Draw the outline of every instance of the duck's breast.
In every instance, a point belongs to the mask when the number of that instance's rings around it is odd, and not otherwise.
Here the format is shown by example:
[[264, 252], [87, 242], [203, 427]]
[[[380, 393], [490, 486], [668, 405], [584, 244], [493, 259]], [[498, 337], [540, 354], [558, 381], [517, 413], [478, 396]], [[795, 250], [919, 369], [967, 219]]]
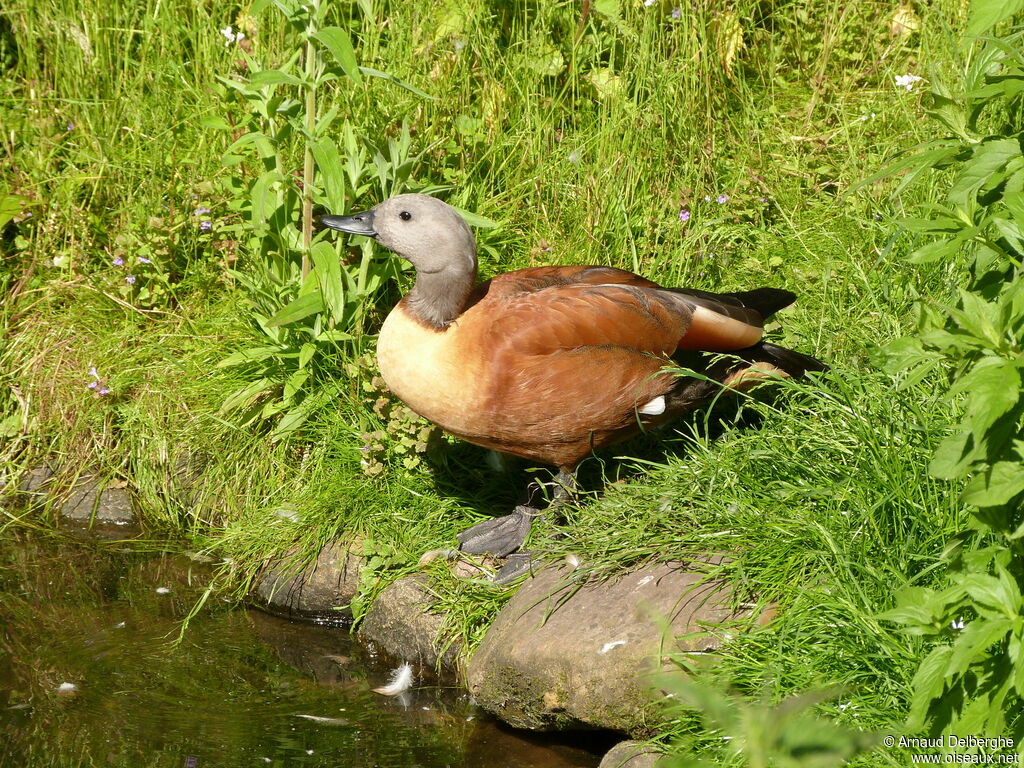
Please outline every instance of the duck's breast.
[[459, 319], [440, 331], [415, 320], [408, 312], [403, 301], [398, 304], [385, 320], [378, 339], [377, 358], [382, 377], [391, 391], [418, 414], [456, 435], [470, 430], [481, 400], [480, 359], [467, 344], [470, 339]]

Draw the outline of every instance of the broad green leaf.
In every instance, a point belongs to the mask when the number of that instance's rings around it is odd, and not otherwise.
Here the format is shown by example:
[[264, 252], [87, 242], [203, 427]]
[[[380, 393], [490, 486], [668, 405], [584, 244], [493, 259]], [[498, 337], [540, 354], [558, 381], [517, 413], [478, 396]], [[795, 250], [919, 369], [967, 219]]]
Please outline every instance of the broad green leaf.
[[347, 31], [339, 27], [326, 27], [314, 34], [314, 38], [324, 45], [330, 52], [339, 66], [353, 81], [357, 85], [361, 84], [362, 78], [351, 39]]
[[20, 214], [28, 202], [28, 198], [20, 195], [12, 194], [4, 194], [0, 196], [0, 229], [2, 229], [16, 216]]
[[911, 253], [908, 258], [909, 262], [915, 264], [928, 264], [943, 260], [952, 260], [956, 255], [961, 245], [956, 239], [937, 239], [922, 246]]
[[293, 372], [286, 381], [283, 388], [283, 400], [291, 400], [297, 392], [301, 390], [310, 375], [309, 371], [300, 369]]
[[1024, 490], [1024, 465], [1015, 462], [1001, 461], [975, 476], [963, 492], [962, 502], [980, 507], [987, 507], [1005, 504]]
[[286, 436], [300, 427], [310, 416], [311, 410], [304, 402], [293, 408], [280, 419], [272, 435], [273, 440], [279, 440]]
[[929, 472], [932, 476], [943, 479], [954, 479], [965, 474], [976, 459], [978, 452], [972, 434], [966, 430], [961, 430], [941, 441], [934, 454], [929, 466]]
[[316, 351], [316, 344], [309, 342], [302, 345], [299, 352], [298, 363], [299, 369], [303, 369], [313, 357]]
[[1024, 8], [1024, 0], [971, 0], [970, 10], [966, 33], [970, 36], [979, 36], [986, 33], [997, 24], [1013, 16]]
[[324, 187], [328, 207], [331, 211], [340, 212], [345, 208], [345, 176], [344, 167], [337, 146], [330, 138], [325, 137], [309, 145], [324, 183]]
[[251, 144], [256, 146], [257, 150], [262, 158], [271, 158], [275, 156], [275, 151], [272, 139], [263, 133], [257, 132], [249, 132], [236, 140], [225, 150], [224, 155], [233, 155], [239, 149], [246, 147]]
[[987, 649], [999, 640], [1003, 639], [1011, 629], [1012, 625], [1010, 619], [985, 619], [979, 618], [969, 622], [959, 634], [954, 644], [947, 665], [946, 676], [958, 676], [964, 674], [971, 665], [981, 662], [988, 656]]
[[1024, 234], [1016, 221], [1006, 219], [998, 216], [995, 216], [990, 219], [991, 222], [1014, 250], [1019, 254], [1024, 253]]
[[270, 85], [286, 84], [298, 87], [304, 86], [304, 81], [295, 76], [279, 70], [265, 70], [252, 74], [249, 79], [249, 82], [256, 87], [262, 87]]
[[1006, 138], [986, 141], [976, 150], [973, 157], [965, 163], [959, 175], [954, 182], [948, 195], [949, 199], [955, 203], [967, 207], [972, 194], [978, 190], [989, 178], [1002, 169], [1013, 159], [1021, 156], [1020, 144], [1017, 139]]
[[232, 126], [222, 117], [218, 116], [206, 116], [200, 119], [200, 124], [205, 127], [215, 130], [231, 130]]
[[925, 628], [930, 627], [934, 621], [933, 614], [929, 607], [919, 604], [904, 603], [878, 615], [876, 619], [890, 621], [906, 625], [910, 627]]
[[386, 80], [415, 94], [423, 98], [432, 100], [436, 100], [436, 98], [395, 76], [385, 72], [364, 66], [358, 68], [362, 74]]
[[268, 391], [274, 387], [275, 382], [268, 378], [260, 378], [228, 396], [221, 405], [220, 412], [226, 413], [249, 404], [256, 400], [260, 395]]
[[995, 357], [989, 357], [984, 359], [959, 378], [949, 392], [954, 394], [964, 392], [968, 395], [970, 422], [973, 432], [979, 436], [985, 433], [996, 420], [1016, 406], [1020, 397], [1021, 382], [1020, 373], [1014, 364], [1010, 361]]
[[953, 650], [950, 646], [942, 645], [933, 649], [921, 664], [912, 681], [913, 700], [911, 705], [907, 723], [909, 730], [914, 731], [918, 730], [924, 722], [930, 703], [942, 696], [945, 689], [946, 678], [946, 670]]
[[894, 175], [906, 173], [893, 194], [897, 195], [923, 171], [943, 165], [952, 159], [961, 149], [960, 144], [949, 139], [940, 139], [911, 147], [907, 152], [912, 154], [907, 154], [892, 161], [881, 170], [852, 186], [851, 191], [856, 191], [868, 185]]
[[470, 226], [482, 229], [486, 229], [498, 227], [499, 223], [481, 215], [455, 206], [452, 206], [456, 211]]
[[340, 261], [335, 248], [331, 243], [321, 240], [313, 245], [310, 252], [323, 301], [336, 323], [341, 321], [344, 317], [345, 309], [345, 295], [341, 273]]
[[216, 367], [221, 368], [231, 367], [264, 360], [281, 352], [280, 346], [262, 346], [241, 350], [231, 354], [217, 363]]
[[269, 220], [280, 204], [280, 197], [273, 185], [281, 180], [280, 174], [275, 171], [267, 171], [254, 182], [250, 195], [252, 207], [252, 217], [255, 225], [263, 225]]
[[336, 329], [332, 329], [323, 332], [316, 337], [316, 341], [346, 341], [353, 340], [355, 337], [348, 333]]
[[324, 304], [322, 295], [317, 289], [297, 298], [279, 311], [268, 321], [268, 325], [272, 327], [284, 325], [301, 320], [307, 317], [324, 311]]

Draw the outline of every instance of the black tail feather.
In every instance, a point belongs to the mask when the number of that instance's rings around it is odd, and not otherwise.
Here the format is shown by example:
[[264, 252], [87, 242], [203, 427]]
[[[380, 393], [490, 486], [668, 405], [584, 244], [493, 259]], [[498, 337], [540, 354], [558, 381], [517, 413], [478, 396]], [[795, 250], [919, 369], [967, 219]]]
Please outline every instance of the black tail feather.
[[823, 372], [829, 369], [827, 365], [816, 358], [785, 348], [765, 342], [760, 342], [754, 346], [731, 353], [751, 363], [766, 362], [771, 364], [793, 377], [800, 377], [809, 372]]
[[724, 294], [738, 300], [745, 306], [756, 310], [763, 318], [767, 318], [796, 301], [796, 294], [786, 290], [765, 287], [749, 291], [732, 292]]

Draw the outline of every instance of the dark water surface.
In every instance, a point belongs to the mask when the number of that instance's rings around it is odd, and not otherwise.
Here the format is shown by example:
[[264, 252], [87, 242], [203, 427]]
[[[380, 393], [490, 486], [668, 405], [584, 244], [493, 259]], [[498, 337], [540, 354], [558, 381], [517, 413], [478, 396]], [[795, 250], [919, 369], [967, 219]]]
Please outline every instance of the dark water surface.
[[342, 629], [296, 624], [212, 598], [192, 620], [181, 644], [173, 645], [181, 622], [202, 594], [209, 568], [183, 555], [140, 551], [139, 543], [87, 541], [8, 532], [0, 534], [0, 766], [165, 766], [177, 768], [210, 768], [226, 766], [322, 766], [362, 768], [591, 768], [600, 762], [585, 739], [572, 745], [502, 727], [474, 708], [461, 691], [428, 679], [402, 697], [385, 698], [369, 690], [384, 683], [395, 660], [376, 658]]

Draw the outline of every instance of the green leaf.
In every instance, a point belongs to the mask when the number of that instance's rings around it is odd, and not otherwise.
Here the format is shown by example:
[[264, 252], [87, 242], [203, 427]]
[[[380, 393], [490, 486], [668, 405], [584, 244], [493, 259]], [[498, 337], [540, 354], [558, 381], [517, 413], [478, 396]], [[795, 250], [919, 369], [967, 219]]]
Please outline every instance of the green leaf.
[[334, 246], [326, 241], [321, 240], [312, 246], [310, 253], [319, 285], [320, 292], [333, 320], [337, 323], [343, 320], [345, 313], [345, 295], [341, 272], [340, 261]]
[[959, 241], [954, 239], [937, 239], [918, 248], [909, 255], [908, 259], [911, 264], [928, 264], [943, 260], [949, 261], [956, 255], [960, 247]]
[[951, 394], [966, 392], [968, 396], [968, 411], [972, 430], [976, 436], [982, 436], [995, 421], [1016, 406], [1020, 397], [1021, 381], [1019, 370], [1011, 361], [990, 356], [983, 359], [958, 379], [950, 390]]
[[322, 295], [319, 290], [313, 290], [297, 298], [279, 311], [268, 321], [268, 325], [272, 327], [284, 325], [301, 320], [307, 317], [324, 311], [324, 304]]
[[309, 145], [323, 180], [328, 208], [332, 211], [342, 211], [345, 206], [345, 176], [344, 167], [337, 146], [331, 139], [325, 137]]
[[362, 75], [359, 68], [350, 36], [345, 30], [339, 27], [333, 26], [324, 28], [314, 34], [314, 38], [324, 45], [333, 56], [337, 63], [342, 69], [353, 81], [357, 85], [362, 84]]
[[221, 406], [220, 412], [225, 413], [250, 404], [254, 401], [261, 395], [273, 388], [275, 382], [268, 378], [261, 378], [229, 395], [224, 401]]
[[355, 338], [353, 335], [336, 329], [331, 329], [321, 333], [316, 337], [316, 341], [331, 341], [335, 342], [340, 341], [349, 341]]
[[905, 174], [893, 194], [897, 195], [919, 175], [926, 170], [940, 166], [952, 160], [961, 149], [960, 144], [949, 139], [942, 139], [917, 145], [906, 151], [914, 153], [896, 159], [879, 171], [853, 186], [851, 192], [888, 177], [899, 174]]
[[286, 436], [300, 427], [309, 418], [312, 409], [308, 407], [304, 402], [288, 411], [279, 421], [272, 435], [272, 439], [279, 440]]
[[987, 649], [1000, 640], [1012, 629], [1012, 622], [1008, 619], [986, 619], [978, 618], [968, 623], [964, 630], [960, 632], [952, 648], [952, 653], [949, 658], [946, 671], [947, 676], [964, 674], [972, 664], [978, 664], [988, 656]]
[[1015, 462], [1001, 461], [975, 476], [963, 492], [962, 502], [980, 507], [987, 507], [1005, 504], [1024, 490], [1024, 465]]
[[28, 198], [20, 195], [10, 194], [0, 195], [0, 231], [16, 216], [20, 214], [28, 202]]
[[298, 363], [299, 369], [304, 369], [314, 355], [317, 348], [315, 344], [310, 342], [307, 342], [302, 345], [299, 352]]
[[986, 33], [997, 24], [1013, 16], [1024, 8], [1024, 0], [971, 0], [970, 12], [966, 32], [967, 36], [979, 36]]
[[214, 130], [231, 130], [232, 126], [221, 116], [206, 116], [200, 119], [200, 124], [204, 127]]
[[233, 155], [238, 150], [251, 144], [255, 145], [260, 156], [265, 159], [275, 157], [275, 151], [272, 140], [264, 134], [259, 132], [250, 132], [245, 134], [228, 146], [224, 153], [225, 156]]
[[279, 346], [262, 346], [241, 350], [231, 354], [217, 363], [216, 368], [223, 368], [236, 366], [254, 362], [259, 362], [271, 357], [282, 351]]
[[250, 194], [252, 206], [252, 218], [255, 225], [261, 225], [266, 223], [277, 209], [280, 203], [280, 197], [273, 185], [283, 179], [277, 171], [267, 171], [254, 182]]
[[481, 215], [455, 206], [452, 206], [456, 211], [470, 226], [482, 229], [494, 228], [500, 226], [499, 223]]
[[966, 162], [951, 188], [948, 196], [951, 201], [964, 207], [968, 207], [971, 196], [996, 173], [1001, 170], [1013, 159], [1021, 156], [1020, 144], [1016, 138], [991, 139], [983, 143], [976, 150], [973, 157]]
[[913, 698], [908, 717], [908, 730], [915, 731], [920, 729], [932, 701], [941, 697], [945, 688], [946, 672], [953, 649], [949, 646], [942, 645], [933, 649], [921, 664], [912, 681]]
[[965, 474], [976, 459], [978, 452], [972, 434], [966, 430], [961, 430], [941, 441], [929, 465], [929, 473], [934, 477], [942, 479], [955, 479]]
[[297, 392], [301, 390], [306, 381], [308, 380], [310, 375], [309, 371], [300, 369], [295, 371], [289, 376], [284, 385], [282, 395], [284, 400], [291, 400]]
[[252, 74], [248, 81], [253, 85], [261, 88], [270, 85], [286, 84], [298, 87], [304, 86], [304, 81], [295, 76], [279, 70], [265, 70]]
[[423, 98], [432, 100], [436, 100], [436, 97], [431, 96], [425, 92], [391, 74], [378, 70], [360, 65], [358, 69], [362, 74], [386, 80], [415, 94]]

